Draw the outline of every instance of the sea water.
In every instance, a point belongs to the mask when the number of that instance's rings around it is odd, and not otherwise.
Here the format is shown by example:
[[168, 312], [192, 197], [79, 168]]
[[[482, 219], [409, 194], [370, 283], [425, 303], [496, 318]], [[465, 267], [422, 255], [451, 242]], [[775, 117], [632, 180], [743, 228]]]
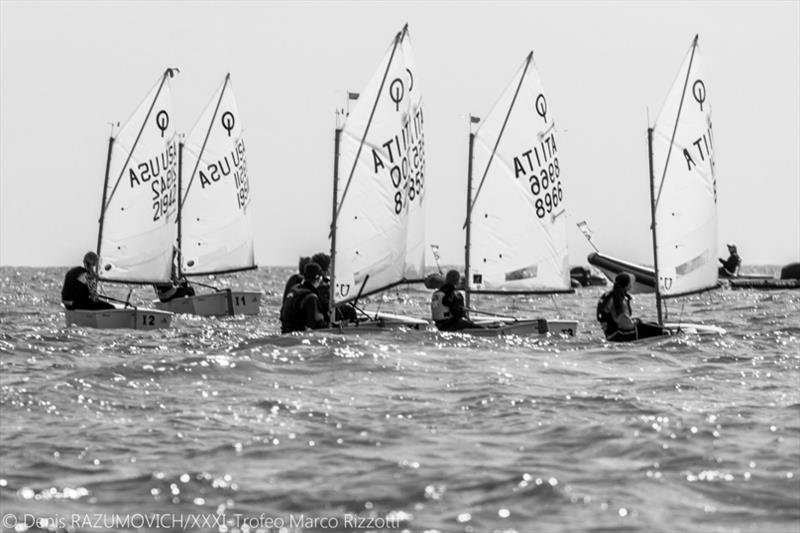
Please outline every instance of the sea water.
[[[681, 336], [636, 344], [607, 344], [593, 317], [601, 288], [585, 288], [561, 297], [478, 297], [475, 306], [499, 314], [578, 319], [580, 326], [575, 338], [552, 336], [482, 338], [429, 331], [388, 331], [363, 335], [313, 334], [278, 335], [279, 298], [290, 269], [270, 268], [203, 282], [265, 291], [258, 317], [209, 318], [176, 315], [171, 329], [150, 332], [66, 327], [59, 294], [65, 269], [4, 268], [0, 269], [0, 511], [3, 531], [255, 531], [566, 532], [581, 531], [672, 532], [800, 531], [800, 291], [719, 290], [669, 303], [669, 319], [714, 324], [727, 329], [725, 336]], [[372, 309], [418, 316], [428, 315], [428, 291], [412, 288], [389, 292], [366, 303]], [[638, 295], [634, 305], [636, 314], [653, 318], [653, 295]], [[143, 305], [153, 297], [151, 288], [138, 287], [130, 300]], [[105, 291], [125, 300], [128, 288], [107, 285]]]

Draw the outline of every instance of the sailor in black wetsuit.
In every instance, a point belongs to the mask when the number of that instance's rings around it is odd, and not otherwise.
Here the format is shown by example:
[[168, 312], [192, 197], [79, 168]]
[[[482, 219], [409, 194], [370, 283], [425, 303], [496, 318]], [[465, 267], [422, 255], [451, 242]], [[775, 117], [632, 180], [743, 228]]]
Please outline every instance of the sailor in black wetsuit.
[[171, 281], [166, 283], [157, 283], [153, 285], [155, 291], [157, 296], [161, 302], [167, 302], [179, 298], [195, 296], [195, 290], [184, 276], [178, 279], [178, 266], [179, 256], [177, 247], [173, 247], [173, 252], [171, 272]]
[[299, 258], [298, 267], [298, 272], [292, 274], [286, 283], [284, 289], [283, 298], [285, 299], [289, 291], [295, 286], [303, 282], [304, 277], [303, 276], [304, 269], [307, 264], [311, 262], [311, 258], [307, 256]]
[[432, 316], [437, 328], [441, 331], [458, 331], [467, 328], [476, 328], [481, 327], [471, 322], [468, 318], [463, 295], [455, 289], [460, 280], [460, 273], [456, 270], [449, 270], [445, 277], [445, 284], [433, 293], [431, 299], [431, 310]]
[[317, 263], [311, 262], [304, 267], [304, 281], [290, 289], [283, 303], [280, 316], [282, 333], [297, 331], [304, 331], [308, 329], [319, 329], [328, 325], [321, 307], [318, 288], [322, 280], [322, 270]]
[[612, 290], [603, 294], [597, 304], [597, 319], [603, 328], [607, 340], [617, 342], [627, 342], [641, 339], [670, 334], [664, 328], [657, 324], [649, 323], [633, 318], [630, 304], [631, 298], [629, 291], [633, 283], [634, 277], [630, 274], [623, 272], [616, 276]]
[[193, 296], [196, 294], [194, 289], [185, 278], [183, 278], [170, 283], [154, 284], [154, 288], [158, 297], [161, 302], [167, 302], [179, 298]]
[[98, 300], [96, 288], [97, 280], [96, 268], [98, 263], [98, 257], [96, 253], [90, 251], [85, 254], [83, 261], [83, 266], [74, 267], [66, 273], [62, 289], [62, 302], [67, 310], [95, 310], [114, 309], [113, 305], [107, 302]]
[[735, 244], [726, 244], [729, 252], [729, 257], [726, 259], [719, 258], [719, 262], [723, 265], [719, 268], [718, 273], [719, 277], [737, 277], [739, 268], [741, 264], [742, 260], [738, 253], [737, 248]]
[[[329, 275], [330, 257], [327, 253], [320, 252], [312, 256], [311, 261], [319, 264], [323, 272], [323, 278], [318, 290], [321, 305], [327, 321], [330, 315], [330, 280]], [[336, 305], [335, 310], [334, 322], [348, 321], [356, 323], [358, 314], [356, 308], [349, 302]]]

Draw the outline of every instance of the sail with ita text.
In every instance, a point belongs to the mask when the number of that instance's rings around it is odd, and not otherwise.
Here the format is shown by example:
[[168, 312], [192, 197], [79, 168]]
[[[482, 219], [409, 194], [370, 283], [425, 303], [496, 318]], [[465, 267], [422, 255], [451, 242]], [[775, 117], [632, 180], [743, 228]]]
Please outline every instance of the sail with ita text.
[[680, 296], [716, 287], [718, 283], [717, 254], [717, 191], [709, 83], [704, 71], [696, 35], [653, 127], [649, 131], [651, 164], [654, 261], [657, 279], [657, 295], [662, 298]]
[[337, 304], [381, 291], [402, 283], [422, 280], [425, 266], [425, 204], [426, 188], [422, 93], [408, 31], [407, 25], [395, 37], [372, 78], [358, 96], [342, 126], [336, 129], [333, 212], [331, 230], [332, 259], [331, 302]]
[[564, 186], [564, 166], [559, 153], [554, 119], [531, 52], [489, 114], [471, 136], [470, 143], [471, 154], [468, 193], [467, 239], [466, 256], [468, 291], [500, 293], [545, 293], [572, 292], [570, 279], [566, 224], [566, 200]]

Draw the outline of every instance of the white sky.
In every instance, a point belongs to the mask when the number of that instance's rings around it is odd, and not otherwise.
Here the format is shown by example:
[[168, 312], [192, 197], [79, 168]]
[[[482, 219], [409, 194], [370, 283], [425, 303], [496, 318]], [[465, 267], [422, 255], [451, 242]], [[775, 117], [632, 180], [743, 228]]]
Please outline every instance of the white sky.
[[332, 183], [334, 110], [344, 105], [347, 90], [359, 92], [372, 75], [394, 35], [407, 21], [424, 94], [429, 242], [439, 244], [443, 263], [462, 263], [468, 138], [467, 113], [485, 116], [531, 49], [556, 122], [568, 214], [572, 264], [583, 264], [591, 249], [573, 223], [587, 219], [603, 252], [636, 262], [652, 263], [646, 142], [647, 108], [655, 118], [695, 33], [699, 33], [713, 113], [719, 205], [719, 255], [725, 254], [724, 242], [736, 242], [746, 264], [780, 264], [800, 260], [800, 2], [401, 2], [23, 2], [0, 0], [0, 265], [76, 265], [86, 250], [95, 248], [110, 121], [125, 121], [167, 66], [182, 70], [172, 83], [177, 128], [189, 131], [226, 73], [230, 73], [245, 129], [256, 236], [256, 258], [260, 265], [293, 265], [298, 256], [328, 249]]

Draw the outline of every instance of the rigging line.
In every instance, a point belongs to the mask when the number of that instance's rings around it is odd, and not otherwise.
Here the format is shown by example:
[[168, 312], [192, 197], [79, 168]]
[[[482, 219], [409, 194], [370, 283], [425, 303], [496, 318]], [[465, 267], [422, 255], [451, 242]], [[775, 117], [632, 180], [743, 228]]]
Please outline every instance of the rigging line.
[[138, 134], [123, 166], [119, 176], [116, 181], [111, 193], [108, 198], [106, 203], [103, 207], [104, 211], [107, 209], [114, 195], [133, 154], [154, 107], [158, 99], [162, 89], [167, 79], [167, 76], [174, 77], [173, 70], [172, 68], [168, 68], [162, 76], [161, 83], [146, 115], [145, 119], [142, 124]]
[[[510, 105], [505, 117], [503, 124], [499, 133], [493, 149], [474, 197], [472, 199], [472, 205], [468, 206], [470, 214], [474, 206], [481, 191], [496, 152], [513, 109], [532, 58], [533, 53], [531, 50], [526, 59], [524, 68]], [[462, 229], [466, 228], [466, 220], [462, 228]]]
[[692, 52], [690, 58], [679, 106], [667, 155], [665, 162], [661, 180], [660, 179], [658, 194], [656, 198], [654, 208], [658, 207], [663, 186], [665, 180], [669, 162], [679, 122], [688, 83], [695, 53], [697, 46], [698, 36], [696, 33], [692, 46]]
[[551, 294], [551, 298], [554, 305], [556, 309], [557, 313], [558, 317], [562, 316], [561, 311], [559, 307], [556, 299], [554, 294]]
[[230, 78], [230, 73], [228, 73], [225, 78], [221, 92], [218, 100], [216, 106], [200, 151], [196, 160], [195, 165], [186, 188], [186, 193], [183, 197], [182, 204], [185, 204], [187, 197], [203, 155], [214, 124]]
[[387, 77], [396, 51], [407, 29], [407, 24], [395, 37], [391, 54], [384, 73], [366, 126], [350, 172], [343, 192], [334, 217], [331, 224], [331, 233], [337, 221], [345, 198], [348, 191], [364, 145], [376, 111], [385, 83]]

